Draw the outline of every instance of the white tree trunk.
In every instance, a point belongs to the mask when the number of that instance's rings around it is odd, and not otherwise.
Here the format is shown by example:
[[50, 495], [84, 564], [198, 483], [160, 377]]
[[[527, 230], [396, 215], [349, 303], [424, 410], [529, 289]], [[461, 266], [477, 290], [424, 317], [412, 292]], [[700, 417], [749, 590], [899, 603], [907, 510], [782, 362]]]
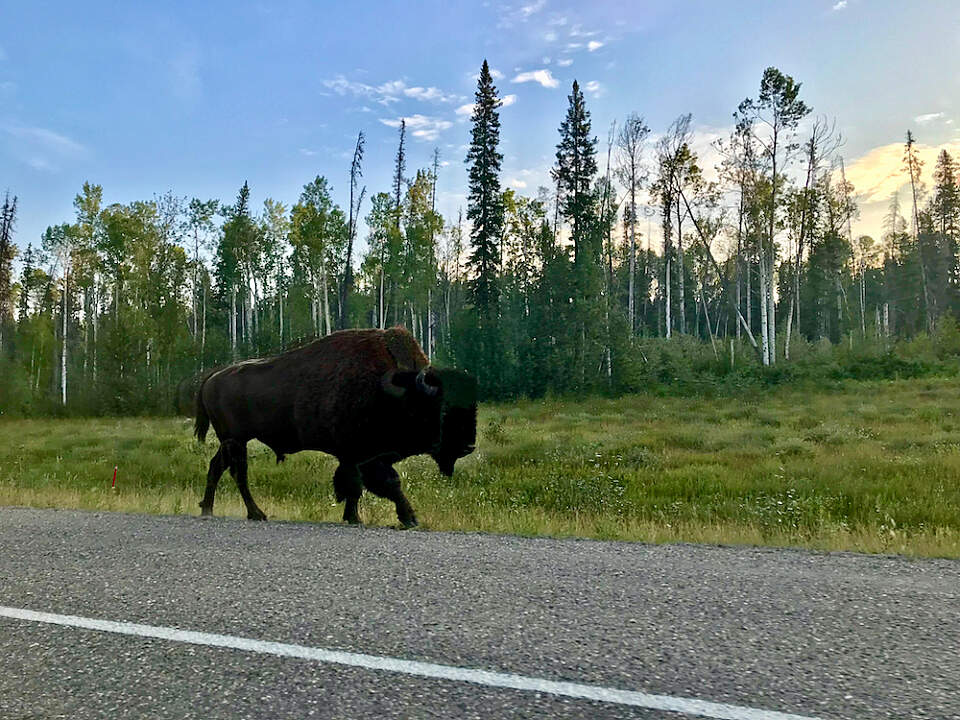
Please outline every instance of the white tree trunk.
[[767, 325], [769, 336], [769, 360], [770, 364], [775, 364], [776, 360], [776, 326], [775, 303], [774, 291], [775, 287], [774, 278], [774, 252], [771, 246], [768, 260], [767, 271], [768, 274], [766, 287], [768, 308], [767, 317]]
[[68, 272], [66, 255], [65, 254], [64, 265], [64, 285], [63, 308], [62, 339], [61, 368], [61, 401], [64, 407], [67, 403], [67, 356], [68, 352], [67, 341], [69, 300], [68, 287]]
[[671, 339], [671, 294], [670, 271], [671, 262], [668, 256], [666, 263], [666, 270], [665, 274], [666, 282], [666, 303], [665, 307], [666, 317], [666, 338]]
[[760, 267], [759, 269], [760, 283], [761, 337], [761, 348], [762, 364], [767, 367], [770, 363], [770, 349], [768, 323], [767, 283], [768, 279], [766, 268], [766, 258], [761, 250], [760, 257]]
[[236, 314], [237, 310], [236, 303], [236, 288], [231, 286], [231, 307], [230, 328], [231, 346], [232, 358], [236, 359], [237, 335], [237, 319]]
[[324, 336], [330, 333], [332, 329], [329, 300], [327, 276], [326, 268], [324, 267], [322, 271], [322, 280], [323, 306], [325, 327]]

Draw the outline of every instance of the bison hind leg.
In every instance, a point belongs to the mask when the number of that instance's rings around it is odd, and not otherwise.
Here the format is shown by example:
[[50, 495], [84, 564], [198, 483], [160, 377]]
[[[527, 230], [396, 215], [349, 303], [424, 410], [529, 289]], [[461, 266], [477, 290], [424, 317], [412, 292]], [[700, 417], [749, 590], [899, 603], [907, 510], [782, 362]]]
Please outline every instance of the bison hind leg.
[[211, 460], [209, 466], [205, 491], [204, 496], [199, 505], [201, 509], [201, 516], [205, 517], [213, 515], [213, 508], [216, 490], [221, 476], [227, 468], [227, 463], [225, 459], [225, 452], [222, 445]]
[[337, 502], [345, 502], [343, 521], [351, 524], [359, 524], [358, 503], [363, 490], [363, 484], [357, 465], [341, 462], [335, 471], [333, 479], [335, 495]]

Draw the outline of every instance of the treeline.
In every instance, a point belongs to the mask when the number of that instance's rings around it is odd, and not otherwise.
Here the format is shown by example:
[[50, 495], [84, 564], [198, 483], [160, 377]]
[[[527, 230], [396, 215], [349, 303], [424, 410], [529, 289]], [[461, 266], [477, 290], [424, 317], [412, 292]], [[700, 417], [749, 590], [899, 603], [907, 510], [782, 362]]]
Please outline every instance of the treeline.
[[[716, 145], [722, 161], [708, 174], [694, 150], [690, 115], [681, 116], [654, 140], [642, 117], [634, 113], [611, 127], [604, 144], [597, 143], [582, 91], [575, 81], [559, 131], [552, 185], [530, 198], [500, 186], [499, 97], [486, 61], [478, 79], [468, 157], [469, 192], [465, 217], [444, 218], [435, 210], [439, 158], [408, 176], [405, 125], [401, 121], [392, 187], [368, 196], [362, 181], [364, 135], [359, 133], [349, 171], [350, 201], [346, 210], [335, 205], [327, 178], [314, 177], [291, 207], [270, 198], [254, 210], [246, 182], [232, 203], [167, 195], [127, 204], [104, 204], [102, 187], [87, 182], [75, 199], [73, 221], [48, 227], [38, 245], [28, 244], [14, 277], [16, 197], [6, 195], [0, 220], [0, 413], [134, 413], [168, 411], [179, 379], [234, 359], [271, 354], [341, 328], [407, 325], [436, 363], [460, 365], [478, 376], [485, 399], [595, 392], [627, 392], [674, 383], [690, 385], [766, 381], [815, 371], [842, 376], [911, 375], [960, 352], [955, 317], [960, 311], [960, 196], [953, 157], [940, 153], [929, 193], [920, 180], [921, 163], [910, 132], [904, 148], [904, 177], [912, 191], [905, 209], [893, 195], [882, 238], [852, 237], [853, 188], [843, 175], [839, 133], [801, 100], [799, 83], [773, 67], [765, 70], [758, 95], [737, 105], [735, 131]], [[367, 224], [365, 252], [358, 257], [357, 229], [361, 215]], [[663, 245], [653, 248], [646, 226], [658, 223]]]

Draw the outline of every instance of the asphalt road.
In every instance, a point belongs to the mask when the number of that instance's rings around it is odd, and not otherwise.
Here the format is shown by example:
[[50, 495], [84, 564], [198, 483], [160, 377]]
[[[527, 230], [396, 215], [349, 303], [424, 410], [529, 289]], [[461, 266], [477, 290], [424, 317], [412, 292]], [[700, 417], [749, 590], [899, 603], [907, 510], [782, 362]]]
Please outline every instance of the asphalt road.
[[[263, 640], [686, 698], [820, 718], [960, 718], [960, 563], [797, 551], [592, 542], [234, 520], [0, 508], [0, 606]], [[239, 718], [368, 717], [679, 718], [692, 716], [618, 704], [258, 653], [0, 617], [0, 718]]]

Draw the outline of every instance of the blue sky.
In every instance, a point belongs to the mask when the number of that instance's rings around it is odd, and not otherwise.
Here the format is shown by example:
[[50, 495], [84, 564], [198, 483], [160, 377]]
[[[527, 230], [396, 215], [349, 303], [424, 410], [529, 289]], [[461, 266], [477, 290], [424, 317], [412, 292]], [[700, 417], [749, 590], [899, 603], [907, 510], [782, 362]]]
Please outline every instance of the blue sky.
[[960, 1], [906, 3], [895, 0], [803, 0], [775, 2], [571, 2], [532, 0], [513, 2], [320, 2], [3, 3], [0, 30], [0, 187], [19, 196], [18, 244], [36, 243], [45, 226], [73, 219], [72, 199], [86, 179], [103, 185], [106, 203], [148, 199], [165, 191], [232, 202], [241, 183], [249, 180], [255, 208], [267, 197], [292, 204], [303, 185], [317, 174], [327, 176], [341, 205], [347, 204], [349, 157], [358, 129], [369, 137], [363, 177], [370, 193], [388, 189], [400, 117], [409, 118], [408, 175], [429, 164], [435, 146], [441, 150], [440, 209], [451, 220], [465, 200], [465, 146], [476, 73], [484, 57], [497, 72], [500, 94], [511, 98], [502, 111], [503, 182], [531, 195], [547, 178], [572, 79], [581, 81], [601, 144], [611, 121], [635, 110], [657, 132], [679, 114], [692, 111], [700, 148], [731, 126], [731, 114], [743, 97], [756, 95], [763, 68], [773, 64], [803, 83], [802, 97], [816, 112], [836, 120], [846, 139], [843, 151], [849, 176], [863, 193], [858, 230], [879, 236], [879, 216], [890, 191], [899, 187], [899, 143], [911, 127], [931, 160], [940, 146], [960, 153], [960, 76], [950, 59], [960, 51]]

